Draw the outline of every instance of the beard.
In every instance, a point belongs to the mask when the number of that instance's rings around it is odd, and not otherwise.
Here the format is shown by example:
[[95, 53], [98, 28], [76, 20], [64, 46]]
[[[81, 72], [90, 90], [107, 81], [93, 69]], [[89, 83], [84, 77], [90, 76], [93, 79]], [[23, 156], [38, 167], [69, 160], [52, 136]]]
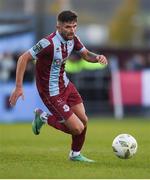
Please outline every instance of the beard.
[[73, 33], [68, 33], [62, 32], [61, 34], [65, 41], [66, 40], [67, 41], [68, 40], [72, 40], [74, 38], [75, 34]]

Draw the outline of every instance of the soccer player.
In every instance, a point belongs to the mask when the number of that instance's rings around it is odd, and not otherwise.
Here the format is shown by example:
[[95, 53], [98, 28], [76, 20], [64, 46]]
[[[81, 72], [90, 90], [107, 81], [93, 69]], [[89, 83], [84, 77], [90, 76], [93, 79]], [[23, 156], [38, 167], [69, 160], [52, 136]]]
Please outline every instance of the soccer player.
[[66, 61], [72, 51], [77, 51], [80, 53], [81, 57], [90, 62], [96, 63], [107, 64], [107, 60], [104, 56], [93, 53], [86, 49], [79, 39], [76, 35], [77, 21], [77, 14], [72, 11], [62, 11], [57, 18], [57, 22], [56, 31], [41, 40], [24, 54], [20, 56], [17, 64], [16, 77], [16, 86], [11, 95], [9, 100], [11, 105], [14, 106], [19, 97], [24, 98], [23, 87], [23, 79], [26, 68], [28, 62], [32, 60], [36, 60], [36, 83], [39, 94], [42, 100], [51, 113], [44, 112], [40, 109], [35, 109], [35, 118], [32, 123], [32, 129], [34, 134], [39, 135], [42, 127], [45, 123], [57, 129], [66, 133], [71, 134], [72, 138], [71, 150], [69, 154], [69, 158], [74, 161], [89, 162], [94, 162], [94, 161], [83, 156], [80, 152], [85, 140], [88, 119], [86, 115], [85, 110], [82, 99], [80, 95], [74, 85], [68, 79], [64, 70]]

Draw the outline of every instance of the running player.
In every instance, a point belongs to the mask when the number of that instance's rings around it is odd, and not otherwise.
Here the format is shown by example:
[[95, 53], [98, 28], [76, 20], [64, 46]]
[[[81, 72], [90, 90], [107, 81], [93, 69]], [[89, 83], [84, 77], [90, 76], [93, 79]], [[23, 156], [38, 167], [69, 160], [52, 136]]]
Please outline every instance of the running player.
[[21, 95], [24, 99], [23, 88], [23, 79], [26, 68], [28, 62], [32, 60], [36, 60], [36, 83], [39, 94], [42, 100], [46, 106], [52, 114], [48, 114], [47, 112], [44, 112], [40, 109], [35, 109], [35, 118], [32, 123], [32, 129], [34, 134], [36, 135], [40, 134], [40, 130], [45, 123], [55, 128], [64, 132], [72, 135], [72, 139], [71, 150], [69, 154], [70, 160], [76, 161], [89, 162], [93, 162], [93, 160], [87, 158], [80, 153], [80, 152], [85, 140], [88, 119], [86, 115], [85, 110], [82, 99], [80, 95], [74, 85], [68, 79], [64, 70], [66, 61], [72, 51], [78, 51], [83, 58], [88, 61], [95, 63], [97, 62], [108, 65], [105, 56], [93, 53], [86, 49], [79, 39], [76, 35], [77, 21], [77, 14], [72, 11], [62, 11], [57, 18], [57, 22], [56, 31], [46, 37], [42, 39], [34, 46], [22, 55], [20, 56], [17, 64], [16, 77], [16, 86], [12, 93], [10, 97], [10, 103], [13, 107]]

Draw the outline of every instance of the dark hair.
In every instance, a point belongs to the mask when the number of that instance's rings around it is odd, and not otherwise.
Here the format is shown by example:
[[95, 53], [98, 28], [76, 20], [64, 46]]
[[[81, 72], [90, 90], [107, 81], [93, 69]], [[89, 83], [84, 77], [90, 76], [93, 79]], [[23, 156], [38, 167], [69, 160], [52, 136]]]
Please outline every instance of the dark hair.
[[65, 23], [63, 22], [68, 22], [77, 21], [77, 15], [74, 11], [66, 10], [68, 11], [63, 11], [58, 15], [57, 20], [60, 22]]

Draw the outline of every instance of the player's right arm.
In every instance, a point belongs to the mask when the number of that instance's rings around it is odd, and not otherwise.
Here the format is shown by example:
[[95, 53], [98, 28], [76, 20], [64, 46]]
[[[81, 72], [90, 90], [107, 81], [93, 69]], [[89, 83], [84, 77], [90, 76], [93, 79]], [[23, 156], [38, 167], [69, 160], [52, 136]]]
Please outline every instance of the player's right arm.
[[37, 59], [38, 59], [38, 56], [43, 56], [41, 57], [47, 56], [47, 55], [50, 51], [51, 44], [49, 40], [45, 38], [44, 38], [39, 41], [39, 42], [26, 52], [22, 55], [19, 58], [17, 63], [16, 78], [16, 86], [14, 90], [13, 90], [9, 100], [10, 104], [10, 105], [14, 106], [16, 103], [19, 97], [23, 97], [21, 98], [24, 99], [23, 88], [23, 79], [27, 64], [30, 60]]
[[21, 98], [24, 99], [23, 86], [23, 79], [26, 68], [28, 62], [33, 59], [33, 58], [29, 51], [26, 52], [22, 55], [19, 57], [17, 64], [16, 75], [16, 85], [13, 91], [12, 92], [12, 93], [9, 100], [10, 104], [10, 105], [14, 106], [16, 103], [19, 97], [23, 97]]

